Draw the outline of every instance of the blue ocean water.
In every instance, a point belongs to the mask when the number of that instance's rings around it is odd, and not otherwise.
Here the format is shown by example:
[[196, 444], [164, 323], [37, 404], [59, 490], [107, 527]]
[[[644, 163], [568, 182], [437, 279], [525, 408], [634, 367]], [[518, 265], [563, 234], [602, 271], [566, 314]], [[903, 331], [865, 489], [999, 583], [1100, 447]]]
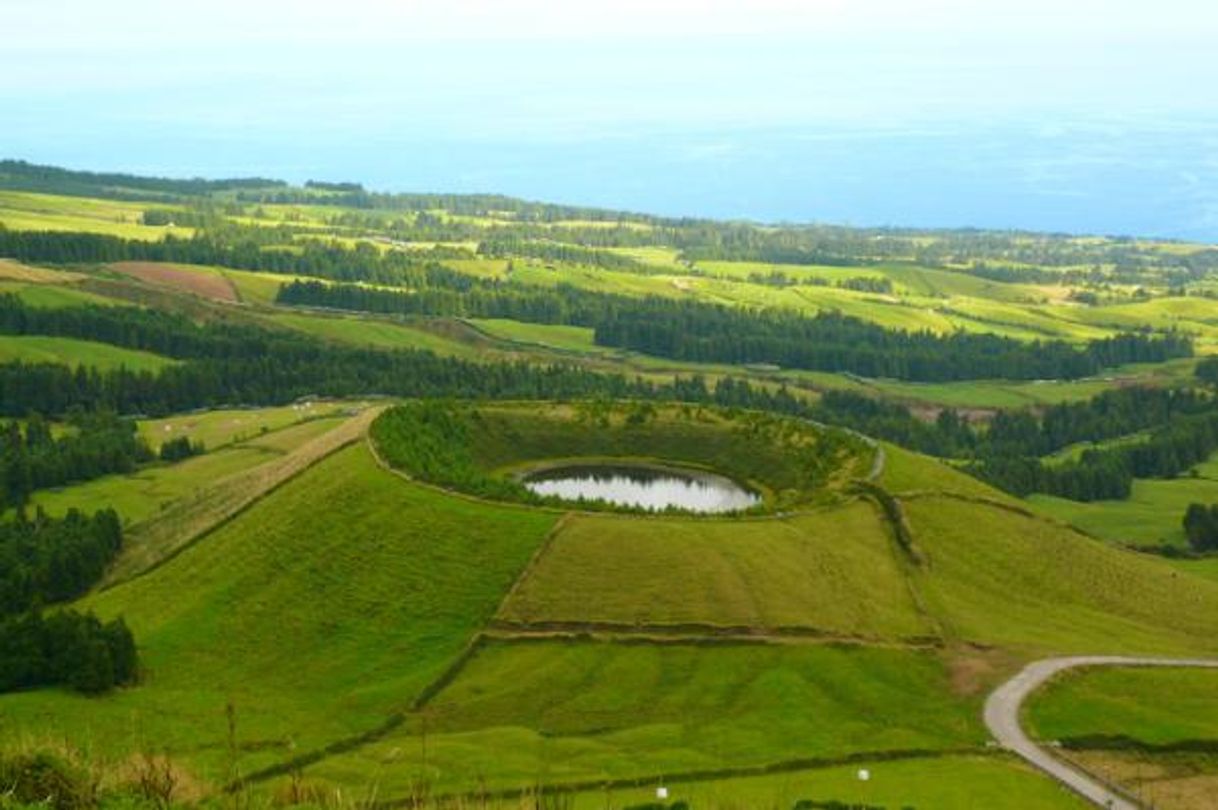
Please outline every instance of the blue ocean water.
[[833, 125], [772, 128], [645, 129], [571, 135], [483, 136], [476, 130], [438, 136], [408, 126], [400, 119], [347, 122], [340, 126], [312, 126], [306, 121], [253, 122], [247, 129], [228, 121], [213, 127], [175, 123], [172, 118], [133, 127], [98, 116], [86, 129], [18, 125], [0, 134], [0, 151], [6, 156], [83, 168], [185, 176], [261, 175], [302, 182], [307, 179], [355, 180], [377, 190], [502, 193], [533, 199], [682, 216], [880, 226], [1011, 228], [1057, 232], [1135, 235], [1218, 241], [1218, 121], [955, 121], [913, 126], [874, 127]]

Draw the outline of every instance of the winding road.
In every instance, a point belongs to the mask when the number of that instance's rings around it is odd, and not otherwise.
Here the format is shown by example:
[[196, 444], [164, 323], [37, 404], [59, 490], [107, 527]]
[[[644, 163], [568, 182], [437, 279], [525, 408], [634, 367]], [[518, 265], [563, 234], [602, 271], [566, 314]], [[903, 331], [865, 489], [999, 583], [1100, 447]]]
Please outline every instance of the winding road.
[[984, 721], [995, 739], [1002, 747], [1015, 753], [1036, 767], [1098, 806], [1115, 810], [1140, 810], [1141, 805], [1126, 796], [1116, 792], [1090, 775], [1052, 756], [1050, 752], [1035, 743], [1025, 734], [1020, 725], [1020, 711], [1025, 698], [1060, 673], [1073, 668], [1104, 666], [1137, 667], [1185, 667], [1218, 668], [1218, 660], [1149, 658], [1112, 656], [1079, 656], [1046, 659], [1032, 663], [991, 693], [984, 707]]

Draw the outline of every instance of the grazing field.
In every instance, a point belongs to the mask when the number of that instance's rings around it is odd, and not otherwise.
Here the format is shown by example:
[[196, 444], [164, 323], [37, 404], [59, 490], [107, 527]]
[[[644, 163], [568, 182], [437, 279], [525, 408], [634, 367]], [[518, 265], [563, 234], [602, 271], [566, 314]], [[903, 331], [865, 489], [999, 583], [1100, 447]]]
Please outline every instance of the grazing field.
[[166, 440], [184, 437], [203, 444], [207, 450], [214, 450], [226, 445], [252, 439], [302, 421], [345, 414], [363, 408], [365, 403], [320, 401], [301, 403], [280, 407], [249, 409], [219, 409], [202, 411], [160, 419], [140, 420], [138, 426], [140, 434], [155, 450]]
[[31, 266], [7, 259], [0, 259], [0, 280], [32, 283], [37, 284], [69, 284], [85, 278], [82, 274], [66, 271]]
[[1091, 670], [1083, 669], [1063, 676], [1033, 696], [1026, 710], [1029, 729], [1041, 739], [1077, 742], [1081, 747], [1088, 747], [1086, 738], [1105, 737], [1127, 739], [1149, 747], [1179, 745], [1183, 743], [1208, 742], [1218, 753], [1218, 671], [1201, 669], [1123, 668], [1104, 667]]
[[1120, 501], [1080, 502], [1038, 494], [1027, 499], [1037, 510], [1106, 540], [1138, 546], [1164, 546], [1180, 549], [1189, 547], [1181, 523], [1189, 503], [1218, 504], [1218, 457], [1212, 457], [1196, 467], [1196, 475], [1167, 480], [1135, 479], [1130, 498]]
[[8, 281], [0, 279], [0, 293], [6, 293], [15, 295], [28, 306], [42, 308], [60, 308], [93, 304], [115, 306], [125, 302], [92, 293], [75, 286], [67, 286], [54, 284]]
[[[670, 784], [670, 799], [687, 802], [696, 810], [739, 810], [744, 807], [787, 810], [802, 800], [850, 804], [864, 802], [888, 808], [933, 808], [937, 810], [1029, 810], [1086, 810], [1090, 805], [1039, 774], [1011, 759], [979, 756], [948, 756], [933, 758], [869, 762], [766, 776]], [[654, 801], [656, 782], [643, 787], [576, 794], [572, 810], [617, 810]], [[858, 769], [867, 769], [871, 777], [865, 784], [858, 780]]]
[[175, 360], [149, 352], [128, 349], [105, 343], [62, 337], [52, 337], [36, 335], [0, 335], [0, 362], [51, 363], [74, 366], [80, 366], [106, 370], [124, 367], [134, 371], [147, 371], [154, 372], [176, 364]]
[[[364, 445], [343, 450], [300, 475], [147, 574], [89, 597], [84, 604], [104, 616], [124, 615], [140, 642], [144, 683], [97, 701], [52, 689], [0, 696], [6, 736], [87, 741], [98, 758], [118, 762], [143, 749], [167, 753], [199, 778], [218, 783], [235, 769], [242, 772], [380, 725], [438, 675], [490, 615], [553, 521], [552, 516], [472, 504], [419, 488], [378, 467]], [[236, 725], [236, 751], [229, 745], [225, 706], [232, 706]]]
[[427, 330], [406, 324], [375, 319], [324, 314], [285, 312], [268, 315], [269, 319], [275, 323], [324, 339], [355, 346], [389, 349], [407, 349], [428, 350], [440, 355], [478, 359], [481, 355], [477, 347]]
[[[490, 642], [482, 647], [457, 677], [410, 725], [359, 751], [323, 761], [305, 773], [332, 782], [357, 773], [378, 774], [380, 787], [390, 795], [401, 795], [416, 781], [434, 775], [431, 785], [437, 792], [481, 783], [490, 788], [572, 782], [746, 767], [795, 760], [828, 759], [863, 753], [979, 749], [984, 741], [975, 699], [952, 695], [948, 670], [935, 652], [837, 647], [830, 645], [661, 645], [552, 641]], [[427, 736], [425, 764], [420, 749], [424, 722]]]
[[187, 239], [195, 232], [192, 228], [178, 227], [153, 227], [142, 224], [143, 213], [148, 208], [171, 210], [170, 206], [123, 202], [114, 200], [32, 193], [21, 191], [0, 191], [0, 223], [11, 230], [83, 232], [104, 234], [130, 239], [158, 241], [168, 234]]
[[895, 639], [929, 634], [933, 631], [912, 603], [886, 527], [870, 503], [856, 503], [790, 518], [741, 521], [663, 519], [647, 520], [621, 516], [580, 516], [569, 519], [500, 611], [499, 617], [514, 622], [607, 623], [624, 626], [698, 624], [762, 629], [801, 628], [829, 635]]
[[913, 577], [931, 612], [952, 636], [969, 641], [999, 645], [1037, 655], [1066, 652], [1091, 653], [1201, 654], [1218, 652], [1218, 589], [1214, 582], [1181, 573], [1162, 561], [1111, 547], [1057, 526], [1000, 508], [940, 497], [906, 500], [905, 510], [917, 543], [929, 560]]
[[115, 508], [128, 526], [138, 525], [183, 499], [189, 498], [205, 485], [268, 462], [340, 424], [341, 419], [319, 419], [232, 445], [172, 464], [153, 464], [128, 475], [113, 475], [58, 489], [41, 491], [35, 494], [33, 502], [51, 514], [61, 514], [74, 507], [89, 511], [110, 507]]
[[592, 329], [582, 327], [525, 323], [506, 319], [471, 319], [470, 323], [489, 335], [498, 339], [542, 346], [549, 348], [578, 353], [621, 353], [614, 349], [597, 346], [594, 342]]
[[217, 301], [232, 302], [239, 300], [236, 288], [223, 272], [215, 268], [154, 262], [121, 262], [109, 266], [114, 270], [125, 275], [156, 286], [168, 287], [174, 290]]
[[1013, 503], [1018, 502], [1010, 496], [949, 465], [921, 454], [906, 450], [889, 443], [884, 443], [885, 461], [878, 483], [894, 494], [911, 493], [940, 492]]

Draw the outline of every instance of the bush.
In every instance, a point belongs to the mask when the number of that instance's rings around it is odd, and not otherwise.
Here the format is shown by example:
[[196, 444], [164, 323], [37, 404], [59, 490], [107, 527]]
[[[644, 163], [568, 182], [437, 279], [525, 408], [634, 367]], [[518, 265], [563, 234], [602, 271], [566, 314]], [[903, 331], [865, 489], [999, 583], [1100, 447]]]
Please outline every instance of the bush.
[[97, 784], [86, 770], [59, 756], [46, 752], [0, 757], [0, 792], [19, 803], [44, 805], [59, 810], [84, 810], [95, 807], [97, 803]]

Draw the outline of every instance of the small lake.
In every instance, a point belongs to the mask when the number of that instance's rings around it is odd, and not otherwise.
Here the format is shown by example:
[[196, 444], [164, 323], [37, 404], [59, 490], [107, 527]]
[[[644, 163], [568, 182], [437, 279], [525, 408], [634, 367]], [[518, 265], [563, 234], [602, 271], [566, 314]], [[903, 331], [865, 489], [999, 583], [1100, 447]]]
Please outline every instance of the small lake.
[[525, 476], [522, 481], [530, 490], [539, 494], [575, 501], [581, 499], [600, 500], [619, 505], [660, 511], [672, 507], [699, 513], [718, 513], [746, 509], [761, 502], [758, 496], [726, 477], [706, 472], [649, 466], [621, 464], [582, 464], [548, 468]]

